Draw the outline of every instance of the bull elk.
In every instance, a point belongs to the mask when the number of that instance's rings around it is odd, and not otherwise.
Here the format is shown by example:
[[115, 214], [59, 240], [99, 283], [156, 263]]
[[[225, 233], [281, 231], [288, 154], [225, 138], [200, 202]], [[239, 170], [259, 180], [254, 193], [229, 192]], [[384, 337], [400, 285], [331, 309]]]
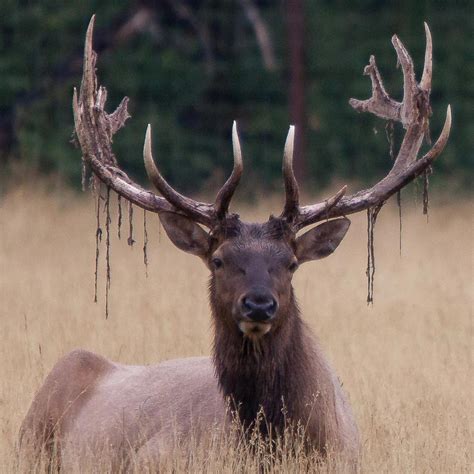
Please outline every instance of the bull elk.
[[[213, 355], [167, 361], [154, 366], [129, 366], [115, 363], [91, 352], [75, 349], [55, 365], [36, 395], [21, 428], [21, 446], [29, 444], [40, 450], [56, 443], [61, 465], [66, 468], [89, 456], [103, 456], [105, 450], [112, 466], [126, 465], [132, 454], [135, 460], [146, 459], [158, 464], [168, 450], [173, 430], [183, 441], [191, 436], [191, 429], [204, 435], [213, 425], [225, 428], [230, 416], [237, 416], [245, 428], [255, 427], [259, 409], [266, 421], [257, 426], [265, 436], [270, 426], [274, 433], [280, 433], [287, 419], [305, 424], [308, 444], [323, 454], [329, 450], [342, 453], [355, 462], [360, 448], [358, 429], [340, 382], [300, 316], [292, 285], [293, 274], [302, 263], [327, 257], [336, 249], [350, 227], [349, 214], [377, 207], [427, 169], [446, 146], [451, 126], [451, 114], [449, 105], [442, 133], [426, 155], [418, 158], [431, 112], [429, 100], [432, 78], [432, 42], [429, 27], [425, 24], [426, 42], [425, 61], [421, 81], [416, 81], [412, 59], [396, 35], [391, 39], [403, 72], [404, 98], [398, 103], [387, 94], [373, 56], [364, 71], [372, 81], [372, 96], [367, 100], [350, 99], [351, 106], [358, 111], [367, 111], [381, 118], [401, 122], [406, 132], [393, 166], [386, 176], [370, 188], [346, 196], [346, 186], [323, 202], [300, 206], [298, 185], [293, 172], [294, 127], [290, 127], [284, 148], [283, 171], [286, 199], [282, 213], [263, 223], [247, 223], [229, 211], [229, 204], [243, 172], [242, 153], [235, 121], [232, 130], [234, 161], [233, 172], [218, 193], [214, 203], [199, 202], [180, 194], [169, 185], [156, 166], [152, 156], [151, 127], [147, 128], [144, 147], [144, 162], [149, 178], [162, 196], [141, 188], [119, 168], [111, 146], [112, 138], [128, 118], [126, 97], [112, 114], [105, 113], [106, 89], [98, 85], [95, 71], [96, 55], [92, 48], [94, 17], [86, 33], [83, 76], [79, 95], [74, 91], [73, 104], [76, 134], [86, 163], [101, 182], [127, 200], [143, 209], [157, 213], [168, 236], [179, 249], [200, 257], [211, 273], [210, 296], [214, 334]], [[297, 235], [303, 228], [322, 221], [302, 235]]]

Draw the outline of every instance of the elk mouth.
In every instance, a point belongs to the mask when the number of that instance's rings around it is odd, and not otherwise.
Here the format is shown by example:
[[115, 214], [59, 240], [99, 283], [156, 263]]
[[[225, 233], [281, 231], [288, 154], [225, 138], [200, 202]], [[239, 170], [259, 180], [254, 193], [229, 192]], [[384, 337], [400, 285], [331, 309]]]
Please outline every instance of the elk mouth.
[[247, 321], [243, 320], [238, 323], [239, 328], [244, 335], [244, 336], [254, 340], [258, 339], [266, 334], [270, 331], [271, 327], [271, 323], [267, 322], [261, 322]]

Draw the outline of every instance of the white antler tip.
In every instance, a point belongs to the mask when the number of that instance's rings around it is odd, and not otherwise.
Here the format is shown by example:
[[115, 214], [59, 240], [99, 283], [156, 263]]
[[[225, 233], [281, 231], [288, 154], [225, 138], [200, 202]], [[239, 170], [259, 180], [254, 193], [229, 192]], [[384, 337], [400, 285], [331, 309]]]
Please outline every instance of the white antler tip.
[[429, 92], [431, 91], [432, 75], [432, 39], [430, 30], [428, 24], [424, 22], [426, 40], [425, 55], [425, 59], [423, 71], [419, 86], [422, 89]]
[[144, 153], [145, 165], [147, 165], [151, 158], [151, 124], [148, 124], [146, 130], [144, 146], [144, 150], [143, 151]]
[[96, 14], [93, 14], [89, 22], [86, 34], [86, 39], [89, 40], [92, 36], [95, 23]]
[[[292, 149], [294, 144], [295, 129], [295, 125], [290, 125], [286, 141], [285, 145], [285, 149], [291, 146]], [[291, 152], [293, 151], [291, 148]]]
[[446, 120], [447, 123], [449, 128], [451, 127], [451, 122], [452, 118], [451, 111], [451, 107], [450, 103], [447, 107]]
[[451, 107], [450, 103], [447, 107], [445, 123], [443, 127], [440, 137], [441, 140], [442, 136], [446, 143], [447, 141], [450, 133], [452, 121], [452, 116]]
[[237, 123], [234, 119], [232, 129], [232, 138], [234, 146], [239, 145], [239, 149], [240, 147], [239, 139], [238, 134], [237, 127]]
[[150, 142], [151, 144], [151, 124], [148, 124], [146, 130], [145, 138], [146, 142]]
[[294, 136], [295, 130], [295, 125], [291, 125], [289, 126], [288, 137], [290, 137]]
[[294, 145], [295, 127], [294, 125], [290, 125], [284, 149], [284, 155], [283, 166], [285, 167], [292, 168]]
[[237, 168], [241, 170], [243, 166], [243, 162], [240, 142], [238, 134], [237, 125], [237, 121], [235, 120], [233, 121], [232, 132], [233, 153], [234, 155], [234, 165], [238, 167]]

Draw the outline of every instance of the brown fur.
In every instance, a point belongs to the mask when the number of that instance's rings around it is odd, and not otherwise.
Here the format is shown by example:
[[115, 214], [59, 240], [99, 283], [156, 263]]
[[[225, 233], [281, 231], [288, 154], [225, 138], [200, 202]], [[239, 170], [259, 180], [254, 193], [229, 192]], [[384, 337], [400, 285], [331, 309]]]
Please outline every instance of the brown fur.
[[[338, 450], [352, 449], [354, 455], [357, 450], [358, 436], [356, 427], [338, 380], [329, 366], [316, 341], [301, 319], [291, 284], [273, 268], [277, 275], [274, 282], [265, 281], [265, 285], [273, 287], [279, 298], [280, 312], [269, 333], [256, 341], [246, 338], [233, 322], [232, 302], [236, 295], [216, 288], [215, 274], [211, 277], [210, 296], [215, 331], [214, 348], [214, 361], [221, 391], [231, 400], [245, 427], [252, 427], [258, 412], [262, 409], [264, 418], [260, 423], [259, 429], [266, 435], [270, 426], [276, 433], [282, 433], [286, 423], [299, 423], [306, 427], [309, 443], [323, 453], [327, 447]], [[276, 218], [265, 224], [240, 225], [239, 229], [225, 239], [232, 252], [238, 255], [238, 264], [244, 267], [248, 254], [247, 271], [261, 284], [267, 270], [265, 259], [276, 268], [278, 260], [290, 259], [295, 247], [295, 242], [285, 223]], [[235, 293], [245, 292], [246, 279], [238, 283], [234, 281], [229, 285]], [[256, 282], [250, 279], [251, 286]]]

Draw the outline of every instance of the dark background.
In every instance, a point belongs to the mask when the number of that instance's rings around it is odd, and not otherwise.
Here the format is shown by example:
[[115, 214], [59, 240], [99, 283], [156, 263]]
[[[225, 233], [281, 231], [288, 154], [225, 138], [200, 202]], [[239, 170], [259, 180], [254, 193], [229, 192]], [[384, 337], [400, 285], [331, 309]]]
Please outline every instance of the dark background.
[[[54, 175], [78, 187], [80, 183], [80, 153], [70, 143], [73, 127], [71, 106], [72, 88], [80, 84], [84, 35], [92, 13], [97, 13], [94, 47], [99, 52], [99, 80], [109, 90], [109, 110], [113, 109], [124, 95], [130, 96], [132, 118], [125, 129], [116, 136], [115, 149], [119, 162], [132, 176], [143, 181], [142, 148], [146, 123], [153, 124], [154, 154], [168, 180], [183, 191], [199, 191], [218, 184], [232, 167], [231, 126], [233, 118], [239, 122], [246, 167], [245, 190], [280, 187], [282, 150], [289, 123], [297, 123], [300, 133], [296, 169], [308, 190], [329, 184], [333, 180], [371, 182], [391, 166], [384, 122], [366, 114], [356, 114], [348, 104], [349, 97], [366, 98], [370, 95], [370, 80], [361, 74], [370, 54], [374, 53], [388, 90], [399, 100], [402, 90], [402, 77], [390, 39], [396, 32], [412, 54], [419, 78], [422, 68], [425, 42], [423, 20], [429, 23], [434, 40], [434, 63], [431, 130], [434, 140], [442, 127], [448, 102], [453, 106], [453, 127], [449, 144], [436, 166], [435, 180], [467, 187], [474, 174], [474, 10], [472, 1], [302, 0], [271, 1], [245, 0], [138, 0], [134, 1], [90, 0], [78, 2], [3, 0], [0, 22], [0, 166], [4, 180], [20, 169], [36, 174]], [[403, 133], [397, 129], [397, 142]]]

